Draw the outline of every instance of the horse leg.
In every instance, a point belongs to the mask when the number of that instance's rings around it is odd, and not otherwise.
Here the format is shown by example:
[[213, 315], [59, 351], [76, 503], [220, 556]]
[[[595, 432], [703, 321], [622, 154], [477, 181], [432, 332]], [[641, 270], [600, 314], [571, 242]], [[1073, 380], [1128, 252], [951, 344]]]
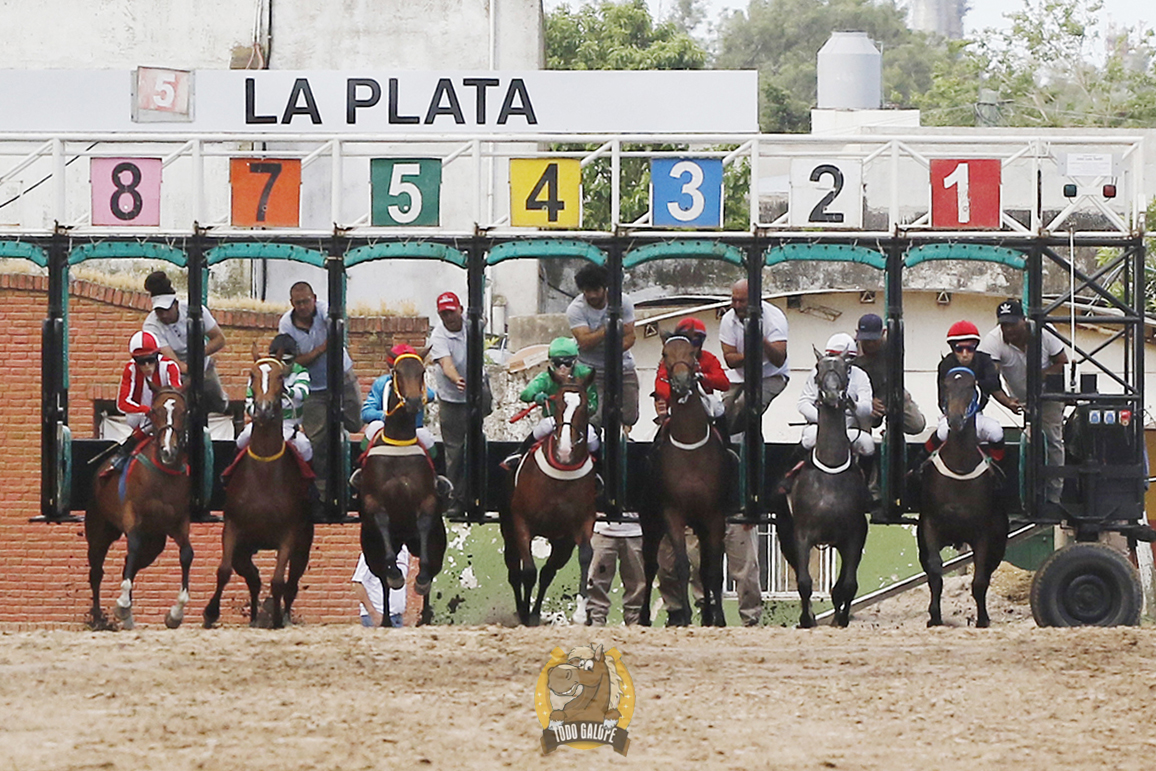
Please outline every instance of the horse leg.
[[503, 541], [505, 545], [504, 553], [508, 574], [508, 579], [515, 595], [516, 610], [521, 624], [526, 626], [530, 625], [530, 596], [537, 577], [530, 546], [532, 538], [524, 520], [510, 515], [510, 521], [502, 520], [501, 525]]
[[976, 627], [985, 629], [991, 625], [986, 605], [986, 597], [991, 577], [1002, 561], [1006, 547], [1006, 532], [989, 532], [978, 538], [973, 546], [975, 567], [972, 588], [972, 593], [977, 605], [977, 616]]
[[575, 542], [569, 537], [552, 541], [550, 555], [541, 569], [538, 582], [538, 592], [530, 618], [532, 627], [540, 625], [541, 609], [546, 591], [557, 573], [569, 560], [574, 550]]
[[700, 581], [703, 587], [704, 603], [702, 614], [702, 626], [725, 626], [726, 622], [722, 602], [723, 570], [723, 519], [711, 523], [698, 534], [700, 546]]
[[433, 578], [441, 571], [446, 545], [446, 536], [444, 522], [440, 516], [431, 513], [419, 515], [417, 523], [419, 538], [419, 570], [415, 580], [414, 590], [418, 595], [427, 596], [430, 592]]
[[664, 531], [660, 529], [655, 533], [652, 528], [643, 528], [642, 553], [645, 584], [639, 622], [641, 626], [650, 626], [652, 622], [651, 617], [651, 600], [653, 583], [658, 571], [658, 549]]
[[216, 572], [217, 581], [215, 592], [203, 611], [203, 627], [209, 629], [217, 622], [220, 616], [220, 604], [223, 592], [232, 575], [232, 566], [236, 544], [236, 525], [228, 518], [224, 521], [222, 537], [222, 556]]
[[[381, 565], [382, 573], [374, 571], [389, 589], [402, 589], [405, 585], [405, 579], [397, 565], [397, 550], [390, 533], [388, 513], [383, 509], [379, 509], [374, 513], [373, 520], [376, 527], [381, 536], [384, 550], [384, 565]], [[370, 563], [371, 570], [375, 567]]]
[[261, 580], [259, 572], [252, 559], [256, 549], [246, 546], [235, 550], [232, 563], [234, 571], [245, 580], [250, 594], [250, 627], [255, 628], [259, 627], [259, 598], [261, 586]]
[[796, 581], [801, 603], [800, 628], [813, 628], [817, 623], [811, 607], [811, 599], [813, 588], [813, 584], [809, 568], [809, 559], [812, 548], [812, 544], [801, 538], [797, 538], [794, 545], [796, 559], [793, 565], [796, 575]]
[[189, 590], [189, 576], [194, 554], [188, 534], [187, 522], [182, 530], [173, 537], [179, 549], [179, 558], [182, 576], [181, 587], [176, 602], [170, 609], [166, 615], [165, 620], [166, 627], [172, 629], [178, 628], [184, 620], [184, 610], [190, 599]]
[[675, 591], [681, 602], [681, 608], [675, 613], [668, 612], [668, 626], [687, 626], [691, 623], [692, 615], [688, 591], [690, 580], [690, 563], [687, 551], [686, 538], [686, 528], [681, 519], [671, 526], [669, 516], [665, 519], [668, 523], [668, 533], [675, 556]]
[[122, 628], [129, 630], [133, 629], [135, 625], [132, 615], [132, 593], [133, 579], [136, 573], [141, 550], [142, 536], [139, 530], [135, 529], [126, 534], [127, 547], [124, 567], [122, 575], [121, 592], [114, 606], [114, 614], [121, 622]]
[[289, 560], [290, 552], [287, 544], [283, 542], [278, 549], [270, 586], [272, 601], [272, 629], [281, 629], [284, 625], [283, 607], [286, 582], [285, 578]]
[[927, 576], [931, 596], [928, 610], [929, 614], [928, 627], [943, 625], [941, 611], [941, 598], [943, 586], [943, 568], [942, 559], [939, 551], [940, 547], [930, 525], [926, 525], [921, 519], [917, 532], [920, 563]]
[[863, 542], [857, 538], [854, 543], [842, 543], [837, 547], [839, 552], [841, 565], [840, 572], [831, 592], [834, 609], [833, 621], [835, 626], [846, 628], [849, 624], [852, 603], [858, 589], [857, 578], [857, 570], [862, 554]]
[[88, 545], [89, 579], [92, 596], [91, 621], [91, 628], [95, 631], [108, 629], [108, 622], [100, 604], [100, 587], [104, 574], [103, 565], [110, 547], [120, 536], [120, 532], [107, 522], [90, 514], [85, 518], [85, 534]]
[[290, 626], [293, 622], [291, 610], [299, 589], [299, 582], [308, 565], [312, 538], [312, 534], [309, 532], [305, 541], [295, 540], [290, 552], [288, 577], [284, 591], [284, 626]]

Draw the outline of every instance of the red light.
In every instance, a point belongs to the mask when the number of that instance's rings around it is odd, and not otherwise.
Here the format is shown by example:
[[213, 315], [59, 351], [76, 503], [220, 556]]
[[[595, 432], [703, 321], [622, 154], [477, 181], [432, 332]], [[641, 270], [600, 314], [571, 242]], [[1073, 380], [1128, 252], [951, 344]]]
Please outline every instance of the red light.
[[1112, 184], [1105, 184], [1103, 187], [1103, 194], [1104, 198], [1109, 199], [1116, 197], [1117, 191], [1116, 185]]

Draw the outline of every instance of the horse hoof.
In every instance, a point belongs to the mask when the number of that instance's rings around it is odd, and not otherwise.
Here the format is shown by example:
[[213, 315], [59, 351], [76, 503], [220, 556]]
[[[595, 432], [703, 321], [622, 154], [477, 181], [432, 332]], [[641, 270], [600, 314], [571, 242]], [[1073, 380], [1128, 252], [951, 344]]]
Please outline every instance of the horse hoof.
[[927, 628], [933, 628], [939, 626], [943, 626], [943, 622], [942, 619], [930, 619], [927, 623]]
[[121, 629], [129, 632], [135, 628], [135, 623], [131, 613], [131, 609], [129, 609], [124, 617], [120, 617]]
[[215, 622], [215, 620], [211, 620], [206, 617], [203, 621], [202, 627], [205, 629], [213, 629]]
[[170, 629], [176, 629], [180, 627], [184, 619], [175, 618], [171, 613], [167, 613], [164, 622], [166, 627]]
[[131, 605], [127, 607], [124, 607], [119, 604], [114, 604], [113, 609], [114, 614], [117, 619], [122, 621], [132, 616]]
[[528, 626], [536, 627], [541, 625], [541, 618], [540, 614], [530, 614]]
[[390, 589], [402, 589], [405, 585], [405, 579], [397, 568], [395, 568], [391, 571], [386, 571], [386, 582]]
[[414, 589], [415, 593], [420, 596], [427, 596], [431, 590], [432, 584], [432, 578], [428, 577], [424, 577], [419, 573], [415, 580]]

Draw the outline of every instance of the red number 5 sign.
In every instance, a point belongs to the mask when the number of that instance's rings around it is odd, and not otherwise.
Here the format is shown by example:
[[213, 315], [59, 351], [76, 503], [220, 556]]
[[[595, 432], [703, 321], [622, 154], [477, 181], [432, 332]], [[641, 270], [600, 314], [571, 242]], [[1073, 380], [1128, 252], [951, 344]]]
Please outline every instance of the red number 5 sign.
[[999, 229], [1001, 222], [1001, 161], [997, 159], [933, 159], [930, 163], [931, 187], [931, 219], [933, 228], [960, 229]]

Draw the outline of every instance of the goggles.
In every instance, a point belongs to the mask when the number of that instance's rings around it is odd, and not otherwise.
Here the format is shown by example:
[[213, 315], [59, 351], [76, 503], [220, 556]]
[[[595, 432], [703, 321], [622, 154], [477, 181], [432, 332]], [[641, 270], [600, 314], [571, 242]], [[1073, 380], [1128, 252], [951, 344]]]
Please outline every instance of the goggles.
[[576, 357], [570, 356], [551, 357], [551, 365], [556, 368], [562, 367], [573, 368], [576, 361]]
[[158, 354], [150, 354], [152, 355], [136, 356], [132, 358], [137, 365], [145, 366], [144, 365], [156, 364], [158, 361]]
[[960, 342], [962, 343], [956, 343], [952, 345], [952, 349], [955, 353], [974, 352], [978, 349], [978, 344], [971, 342], [966, 343]]

